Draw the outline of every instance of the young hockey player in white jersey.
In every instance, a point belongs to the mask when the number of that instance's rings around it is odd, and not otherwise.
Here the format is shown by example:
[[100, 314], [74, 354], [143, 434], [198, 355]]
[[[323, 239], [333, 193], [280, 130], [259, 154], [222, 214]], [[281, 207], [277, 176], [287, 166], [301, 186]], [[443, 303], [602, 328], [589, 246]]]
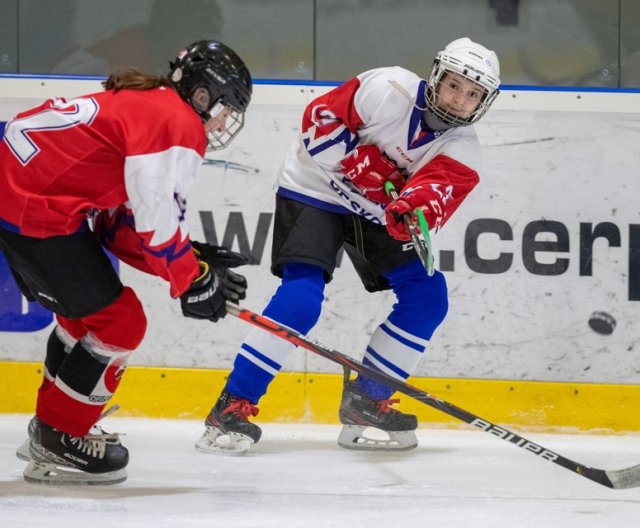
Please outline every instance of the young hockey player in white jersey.
[[[485, 114], [499, 92], [499, 62], [495, 53], [465, 37], [451, 42], [435, 58], [428, 81], [398, 66], [369, 70], [311, 102], [304, 112], [300, 135], [287, 154], [278, 182], [271, 270], [283, 280], [262, 315], [306, 335], [319, 320], [325, 284], [331, 280], [338, 252], [343, 246], [368, 292], [392, 289], [398, 300], [385, 321], [373, 332], [362, 362], [404, 382], [414, 371], [437, 327], [441, 324], [448, 310], [447, 289], [443, 274], [437, 271], [429, 277], [413, 249], [406, 251], [409, 235], [402, 217], [421, 207], [430, 229], [436, 230], [445, 224], [478, 181], [479, 143], [472, 125]], [[205, 421], [206, 431], [195, 447], [207, 452], [245, 453], [260, 437], [261, 429], [247, 418], [257, 415], [257, 403], [294, 346], [260, 329], [253, 329], [242, 344], [223, 392]], [[338, 442], [343, 448], [404, 450], [416, 447], [417, 417], [391, 408], [393, 390], [378, 382], [361, 376], [354, 380], [345, 379], [339, 416], [343, 426]], [[388, 440], [375, 440], [362, 437], [367, 426], [388, 432]], [[400, 196], [393, 202], [384, 190], [384, 182], [392, 181]]]

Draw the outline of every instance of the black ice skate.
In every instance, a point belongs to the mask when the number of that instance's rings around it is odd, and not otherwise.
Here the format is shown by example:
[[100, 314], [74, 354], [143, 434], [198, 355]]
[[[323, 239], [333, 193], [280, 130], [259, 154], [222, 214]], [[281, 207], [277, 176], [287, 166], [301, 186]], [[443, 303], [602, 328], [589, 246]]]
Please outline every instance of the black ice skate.
[[[345, 380], [339, 416], [343, 426], [337, 442], [342, 447], [350, 449], [362, 450], [400, 451], [414, 449], [417, 445], [417, 439], [415, 433], [417, 426], [417, 419], [415, 415], [402, 413], [390, 406], [399, 400], [374, 400], [357, 387], [355, 381]], [[384, 431], [389, 439], [377, 439], [365, 436], [364, 431], [369, 427]]]
[[[31, 460], [30, 444], [33, 437], [37, 421], [35, 415], [29, 422], [27, 430], [27, 437], [21, 446], [18, 447], [16, 451], [16, 457], [19, 459], [27, 462]], [[90, 428], [90, 434], [95, 435], [100, 435], [108, 441], [119, 443], [119, 435], [116, 433], [107, 433], [96, 423]], [[102, 420], [114, 412], [118, 410], [120, 406], [116, 403], [100, 415], [98, 422]]]
[[31, 435], [30, 448], [31, 459], [23, 474], [25, 481], [40, 484], [69, 485], [97, 485], [116, 484], [124, 481], [127, 477], [125, 468], [129, 458], [128, 451], [120, 442], [117, 435], [105, 433], [96, 434], [90, 433], [82, 437], [75, 437], [54, 428], [33, 417], [33, 431], [28, 431]]
[[247, 452], [252, 444], [258, 442], [261, 436], [261, 430], [259, 426], [248, 421], [248, 416], [257, 416], [259, 409], [246, 399], [236, 398], [225, 389], [205, 420], [206, 431], [196, 444], [196, 448], [204, 452], [231, 455], [241, 455]]

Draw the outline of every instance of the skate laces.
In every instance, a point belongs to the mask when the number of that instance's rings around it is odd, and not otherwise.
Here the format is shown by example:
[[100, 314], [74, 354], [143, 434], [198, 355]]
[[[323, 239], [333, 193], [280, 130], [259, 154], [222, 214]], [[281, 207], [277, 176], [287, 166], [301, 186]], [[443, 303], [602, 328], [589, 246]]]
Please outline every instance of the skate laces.
[[[90, 429], [88, 434], [83, 437], [76, 437], [67, 435], [71, 444], [81, 452], [94, 458], [103, 459], [106, 453], [107, 444], [119, 444], [119, 433], [109, 433], [104, 431], [100, 425], [96, 422]], [[102, 420], [120, 408], [117, 404], [107, 409], [98, 419], [98, 422]]]
[[224, 409], [223, 414], [232, 414], [246, 421], [249, 416], [258, 416], [259, 408], [254, 405], [246, 399], [240, 399], [232, 398], [231, 403]]
[[400, 402], [400, 399], [388, 399], [386, 400], [379, 400], [377, 402], [378, 413], [388, 414], [400, 412], [395, 409], [391, 407], [391, 406]]
[[103, 430], [101, 426], [98, 423], [107, 417], [111, 414], [119, 410], [120, 406], [119, 404], [114, 404], [114, 405], [105, 410], [100, 416], [95, 424], [90, 428], [89, 435], [97, 439], [102, 440], [109, 443], [119, 443], [119, 433], [109, 433]]
[[106, 452], [106, 446], [107, 440], [103, 439], [102, 435], [95, 437], [91, 434], [83, 437], [75, 437], [68, 434], [69, 441], [77, 450], [91, 457], [96, 458], [103, 459]]
[[120, 442], [119, 433], [110, 433], [103, 430], [98, 424], [92, 426], [90, 430], [88, 435], [97, 440], [115, 444]]

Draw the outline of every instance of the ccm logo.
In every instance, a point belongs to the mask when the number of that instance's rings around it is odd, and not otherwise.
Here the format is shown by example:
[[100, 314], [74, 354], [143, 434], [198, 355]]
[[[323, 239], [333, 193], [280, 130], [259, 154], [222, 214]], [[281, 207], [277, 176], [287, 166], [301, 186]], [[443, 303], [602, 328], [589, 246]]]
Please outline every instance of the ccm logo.
[[409, 242], [408, 243], [404, 243], [402, 246], [402, 250], [403, 252], [412, 251], [414, 248], [413, 243]]

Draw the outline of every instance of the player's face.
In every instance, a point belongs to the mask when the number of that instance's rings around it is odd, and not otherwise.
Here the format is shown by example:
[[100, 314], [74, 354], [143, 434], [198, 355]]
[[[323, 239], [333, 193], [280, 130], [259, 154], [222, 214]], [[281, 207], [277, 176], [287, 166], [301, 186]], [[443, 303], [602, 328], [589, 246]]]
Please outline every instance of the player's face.
[[477, 84], [461, 75], [450, 72], [445, 72], [438, 84], [437, 91], [437, 106], [441, 109], [446, 112], [465, 119], [469, 117], [481, 102], [485, 90]]
[[221, 133], [226, 130], [226, 122], [231, 110], [230, 108], [225, 106], [214, 116], [209, 119], [204, 125], [205, 129], [207, 133], [214, 132]]

